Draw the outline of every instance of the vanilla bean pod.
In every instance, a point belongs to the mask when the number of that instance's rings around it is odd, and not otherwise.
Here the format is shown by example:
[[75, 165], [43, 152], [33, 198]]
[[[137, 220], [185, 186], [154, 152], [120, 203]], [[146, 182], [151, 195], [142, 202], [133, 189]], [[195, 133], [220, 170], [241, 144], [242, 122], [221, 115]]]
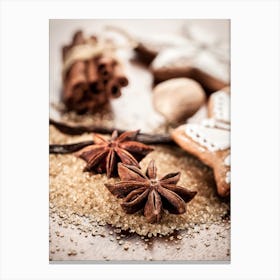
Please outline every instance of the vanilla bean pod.
[[157, 144], [162, 144], [175, 145], [175, 142], [174, 142], [169, 134], [153, 134], [139, 133], [136, 138], [136, 140], [142, 143], [147, 144], [152, 144], [150, 145]]
[[[117, 130], [119, 134], [123, 133], [125, 131], [119, 129], [100, 127], [102, 126], [70, 126], [64, 123], [58, 122], [50, 119], [49, 123], [57, 128], [61, 132], [65, 134], [72, 135], [80, 135], [84, 133], [96, 133], [109, 134], [116, 130]], [[94, 144], [94, 141], [83, 141], [85, 142], [80, 142], [72, 144], [51, 144], [49, 147], [49, 153], [54, 154], [65, 154], [74, 152], [79, 150], [89, 145]], [[142, 143], [147, 144], [162, 144], [175, 145], [175, 144], [169, 134], [153, 134], [139, 133], [136, 138], [136, 140]]]
[[[71, 144], [50, 144], [49, 147], [49, 153], [52, 154], [67, 154], [72, 153], [78, 151], [87, 146], [95, 144], [94, 143], [94, 141], [82, 141], [84, 142], [79, 142]], [[153, 135], [143, 134], [137, 136], [137, 141], [138, 141], [145, 144], [167, 144], [174, 145], [174, 141], [173, 143], [171, 139], [169, 139], [167, 135]]]
[[94, 141], [82, 141], [84, 142], [80, 142], [72, 144], [50, 144], [49, 147], [49, 153], [52, 154], [66, 154], [75, 152], [87, 146], [95, 144], [94, 143]]
[[116, 129], [112, 128], [108, 128], [100, 126], [90, 125], [92, 126], [82, 126], [84, 125], [71, 126], [61, 122], [56, 121], [52, 119], [50, 119], [49, 122], [50, 125], [54, 125], [59, 131], [65, 134], [72, 135], [80, 135], [84, 133], [92, 133], [109, 134], [113, 134], [111, 133], [115, 130], [117, 130], [118, 134], [120, 134], [124, 132], [124, 130]]

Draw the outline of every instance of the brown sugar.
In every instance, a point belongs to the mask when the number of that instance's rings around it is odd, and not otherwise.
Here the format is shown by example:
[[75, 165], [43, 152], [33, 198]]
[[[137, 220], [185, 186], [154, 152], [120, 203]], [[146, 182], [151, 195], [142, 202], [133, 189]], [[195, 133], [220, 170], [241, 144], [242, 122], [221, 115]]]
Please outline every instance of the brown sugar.
[[[114, 178], [108, 179], [105, 174], [91, 174], [83, 171], [86, 163], [72, 154], [64, 155], [50, 155], [49, 176], [50, 176], [49, 187], [50, 212], [59, 216], [67, 224], [74, 224], [84, 231], [90, 233], [95, 230], [96, 222], [100, 225], [109, 224], [121, 229], [136, 233], [140, 235], [166, 235], [176, 230], [192, 228], [196, 225], [209, 224], [219, 222], [229, 212], [229, 204], [220, 200], [216, 193], [214, 180], [212, 170], [193, 157], [179, 148], [158, 145], [153, 147], [156, 149], [140, 162], [140, 166], [145, 169], [152, 158], [156, 161], [159, 176], [172, 172], [181, 171], [181, 177], [178, 185], [179, 185], [198, 192], [194, 199], [188, 204], [186, 213], [179, 215], [173, 215], [165, 212], [159, 224], [151, 224], [147, 222], [141, 212], [131, 215], [126, 214], [122, 209], [120, 205], [121, 200], [113, 196], [103, 184], [109, 182], [113, 183], [120, 179]], [[91, 134], [84, 134], [80, 136], [70, 136], [61, 133], [51, 125], [50, 130], [50, 143], [54, 144], [70, 143], [93, 139]], [[88, 220], [87, 225], [83, 227], [83, 218]]]

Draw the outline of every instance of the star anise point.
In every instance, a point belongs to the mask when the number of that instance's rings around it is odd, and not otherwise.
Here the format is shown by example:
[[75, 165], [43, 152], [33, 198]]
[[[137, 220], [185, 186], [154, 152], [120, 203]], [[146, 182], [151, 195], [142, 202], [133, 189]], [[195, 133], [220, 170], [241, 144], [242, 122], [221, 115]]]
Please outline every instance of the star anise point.
[[117, 163], [120, 162], [138, 167], [139, 167], [138, 162], [141, 160], [149, 153], [154, 149], [142, 143], [136, 141], [136, 137], [140, 130], [134, 131], [127, 131], [118, 136], [117, 129], [112, 134], [111, 138], [108, 140], [101, 135], [96, 133], [93, 135], [95, 144], [85, 148], [76, 155], [85, 160], [87, 164], [84, 171], [92, 171], [98, 173], [106, 173], [107, 177], [111, 177], [117, 174]]
[[105, 185], [111, 193], [119, 198], [123, 198], [121, 205], [124, 211], [128, 214], [132, 214], [142, 209], [144, 210], [144, 215], [149, 223], [154, 223], [160, 221], [164, 211], [165, 210], [172, 214], [182, 214], [186, 212], [186, 204], [193, 199], [197, 192], [195, 191], [191, 191], [184, 187], [177, 186], [180, 176], [180, 172], [169, 173], [160, 179], [157, 178], [157, 169], [154, 161], [151, 160], [145, 173], [143, 173], [141, 169], [137, 167], [121, 163], [118, 164], [118, 170], [121, 181], [115, 184], [105, 184]]

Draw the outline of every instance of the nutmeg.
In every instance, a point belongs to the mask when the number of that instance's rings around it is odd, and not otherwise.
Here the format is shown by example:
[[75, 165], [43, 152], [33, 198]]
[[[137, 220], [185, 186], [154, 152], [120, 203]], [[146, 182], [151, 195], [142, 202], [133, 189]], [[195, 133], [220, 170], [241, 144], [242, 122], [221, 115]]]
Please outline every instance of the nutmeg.
[[153, 90], [153, 103], [156, 110], [160, 113], [166, 118], [168, 122], [173, 123], [178, 123], [184, 121], [191, 116], [202, 106], [206, 99], [206, 95], [203, 89], [199, 83], [191, 79], [187, 78], [175, 78], [163, 82], [157, 85]]

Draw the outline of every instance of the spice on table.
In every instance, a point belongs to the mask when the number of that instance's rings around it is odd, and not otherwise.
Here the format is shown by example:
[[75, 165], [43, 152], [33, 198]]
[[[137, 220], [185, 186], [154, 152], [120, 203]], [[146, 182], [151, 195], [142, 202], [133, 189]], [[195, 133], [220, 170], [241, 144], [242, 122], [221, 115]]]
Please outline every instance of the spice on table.
[[139, 167], [138, 162], [142, 160], [149, 152], [153, 151], [153, 148], [139, 142], [135, 141], [137, 135], [140, 131], [129, 131], [122, 133], [119, 137], [117, 131], [113, 131], [112, 135], [110, 140], [105, 139], [104, 137], [98, 134], [94, 134], [94, 145], [91, 145], [78, 152], [78, 156], [83, 159], [87, 162], [87, 166], [85, 167], [85, 171], [93, 171], [97, 173], [106, 173], [107, 177], [111, 177], [117, 174], [117, 163], [120, 162], [138, 167]]
[[121, 205], [124, 211], [129, 214], [132, 214], [144, 208], [144, 215], [149, 223], [159, 222], [164, 208], [173, 214], [181, 214], [186, 212], [186, 203], [193, 199], [197, 192], [188, 190], [184, 187], [178, 186], [176, 185], [180, 178], [180, 172], [170, 173], [159, 179], [157, 179], [157, 169], [154, 160], [151, 160], [145, 175], [138, 167], [119, 163], [118, 166], [118, 171], [121, 181], [114, 184], [105, 184], [105, 185], [111, 193], [115, 195], [119, 198], [124, 198], [123, 202]]

